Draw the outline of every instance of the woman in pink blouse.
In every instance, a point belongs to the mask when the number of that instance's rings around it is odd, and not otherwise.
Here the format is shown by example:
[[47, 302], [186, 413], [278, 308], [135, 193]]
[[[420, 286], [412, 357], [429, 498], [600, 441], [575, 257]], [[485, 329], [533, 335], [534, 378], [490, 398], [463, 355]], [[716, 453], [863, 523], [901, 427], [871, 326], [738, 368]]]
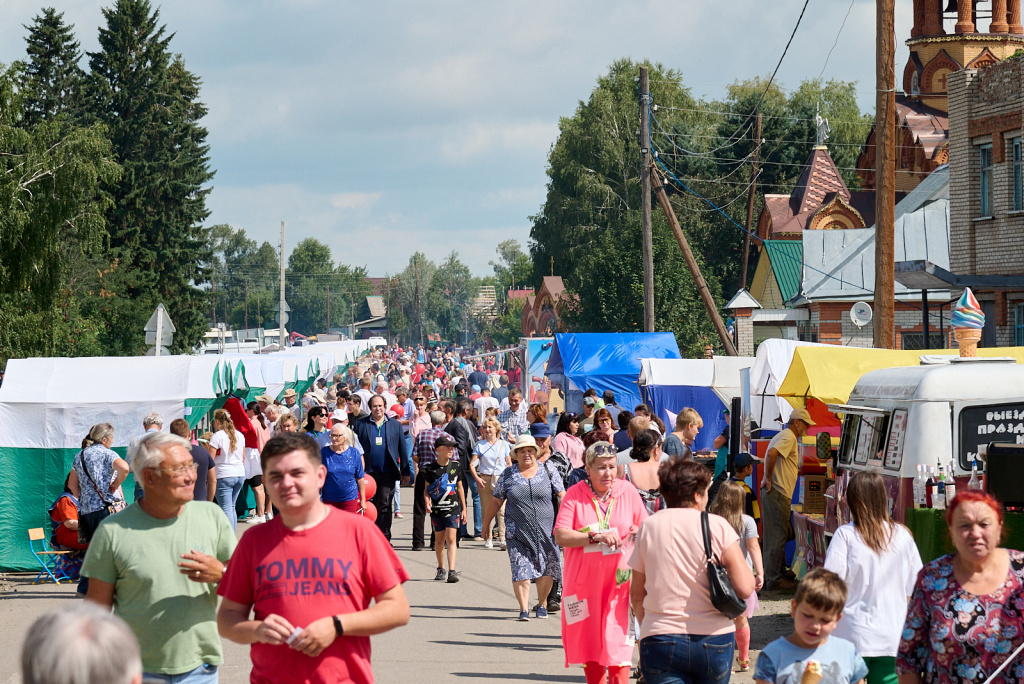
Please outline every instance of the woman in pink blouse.
[[565, 454], [569, 459], [573, 468], [579, 468], [584, 466], [583, 458], [584, 448], [581, 438], [578, 434], [579, 430], [579, 416], [571, 412], [563, 412], [559, 418], [556, 429], [556, 434], [552, 442], [552, 450]]
[[562, 638], [567, 668], [572, 664], [583, 664], [587, 683], [627, 684], [634, 647], [628, 634], [630, 577], [631, 573], [627, 564], [638, 527], [647, 516], [647, 510], [636, 488], [627, 481], [616, 479], [616, 448], [608, 442], [600, 441], [587, 448], [585, 459], [589, 479], [577, 483], [568, 489], [559, 509], [554, 531], [555, 539], [565, 550], [565, 566], [563, 580]]
[[[1003, 521], [1002, 507], [990, 494], [969, 490], [958, 494], [948, 506], [946, 520], [956, 552], [927, 563], [919, 574], [910, 602], [896, 663], [899, 684], [984, 682], [1011, 656], [1024, 639], [1021, 620], [1024, 613], [1024, 552], [999, 548]], [[1024, 661], [1017, 657], [994, 679], [998, 684], [1024, 681]]]

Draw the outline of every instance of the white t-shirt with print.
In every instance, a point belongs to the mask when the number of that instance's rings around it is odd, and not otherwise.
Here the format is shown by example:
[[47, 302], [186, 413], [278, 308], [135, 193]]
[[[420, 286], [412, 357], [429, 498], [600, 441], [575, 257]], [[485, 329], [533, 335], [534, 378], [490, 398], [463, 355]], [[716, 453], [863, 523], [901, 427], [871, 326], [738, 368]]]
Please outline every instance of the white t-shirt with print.
[[235, 449], [231, 450], [229, 435], [224, 430], [220, 430], [211, 437], [210, 444], [217, 450], [215, 459], [217, 479], [231, 477], [245, 477], [246, 473], [244, 461], [244, 437], [241, 432], [235, 431], [236, 441]]

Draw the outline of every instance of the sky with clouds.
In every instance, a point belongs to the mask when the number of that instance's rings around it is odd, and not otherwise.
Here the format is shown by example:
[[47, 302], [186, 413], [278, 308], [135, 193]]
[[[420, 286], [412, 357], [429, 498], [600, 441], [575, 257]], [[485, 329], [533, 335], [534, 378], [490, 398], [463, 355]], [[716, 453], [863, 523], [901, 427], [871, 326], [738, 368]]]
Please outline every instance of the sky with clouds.
[[[438, 261], [455, 249], [475, 275], [488, 275], [497, 243], [510, 237], [527, 244], [530, 219], [544, 203], [547, 153], [557, 136], [559, 117], [570, 116], [612, 62], [620, 58], [647, 59], [681, 71], [695, 95], [717, 99], [734, 80], [771, 74], [802, 8], [804, 0], [652, 0], [629, 2], [602, 0], [520, 0], [509, 3], [461, 0], [392, 0], [377, 3], [330, 0], [175, 0], [159, 4], [162, 21], [174, 35], [171, 46], [202, 79], [214, 177], [209, 221], [243, 227], [252, 238], [278, 243], [281, 219], [286, 222], [288, 250], [302, 238], [315, 237], [331, 245], [335, 260], [365, 267], [373, 277], [402, 270], [415, 249]], [[856, 81], [862, 110], [874, 111], [875, 0], [811, 0], [777, 78], [786, 89], [817, 76]], [[0, 61], [9, 62], [24, 56], [24, 27], [46, 3], [35, 0], [0, 0]], [[84, 50], [96, 50], [102, 9], [113, 1], [53, 0], [75, 29]], [[896, 0], [897, 75], [906, 63], [912, 0]], [[825, 54], [836, 44], [826, 67]]]

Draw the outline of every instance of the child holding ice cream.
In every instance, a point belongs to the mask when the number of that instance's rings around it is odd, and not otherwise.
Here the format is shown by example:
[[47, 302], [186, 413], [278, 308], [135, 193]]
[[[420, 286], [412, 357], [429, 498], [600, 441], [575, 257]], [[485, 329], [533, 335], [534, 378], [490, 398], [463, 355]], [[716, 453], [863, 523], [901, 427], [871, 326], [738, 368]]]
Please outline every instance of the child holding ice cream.
[[791, 612], [794, 622], [794, 634], [778, 639], [766, 646], [757, 659], [753, 679], [760, 684], [818, 684], [824, 679], [825, 684], [862, 684], [868, 672], [865, 662], [851, 642], [830, 635], [837, 625], [846, 602], [847, 586], [837, 574], [817, 567], [803, 578], [791, 603]]

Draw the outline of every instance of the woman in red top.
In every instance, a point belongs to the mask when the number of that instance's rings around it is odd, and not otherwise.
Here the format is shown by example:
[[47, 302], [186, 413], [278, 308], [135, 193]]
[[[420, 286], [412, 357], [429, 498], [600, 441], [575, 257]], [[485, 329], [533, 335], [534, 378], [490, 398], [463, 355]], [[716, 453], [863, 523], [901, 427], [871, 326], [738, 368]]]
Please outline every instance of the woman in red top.
[[77, 498], [70, 488], [68, 479], [66, 479], [63, 492], [48, 510], [50, 516], [52, 532], [50, 543], [54, 550], [68, 550], [74, 553], [57, 555], [57, 567], [70, 577], [74, 578], [78, 577], [84, 556], [84, 550], [89, 546], [78, 541], [78, 502]]

